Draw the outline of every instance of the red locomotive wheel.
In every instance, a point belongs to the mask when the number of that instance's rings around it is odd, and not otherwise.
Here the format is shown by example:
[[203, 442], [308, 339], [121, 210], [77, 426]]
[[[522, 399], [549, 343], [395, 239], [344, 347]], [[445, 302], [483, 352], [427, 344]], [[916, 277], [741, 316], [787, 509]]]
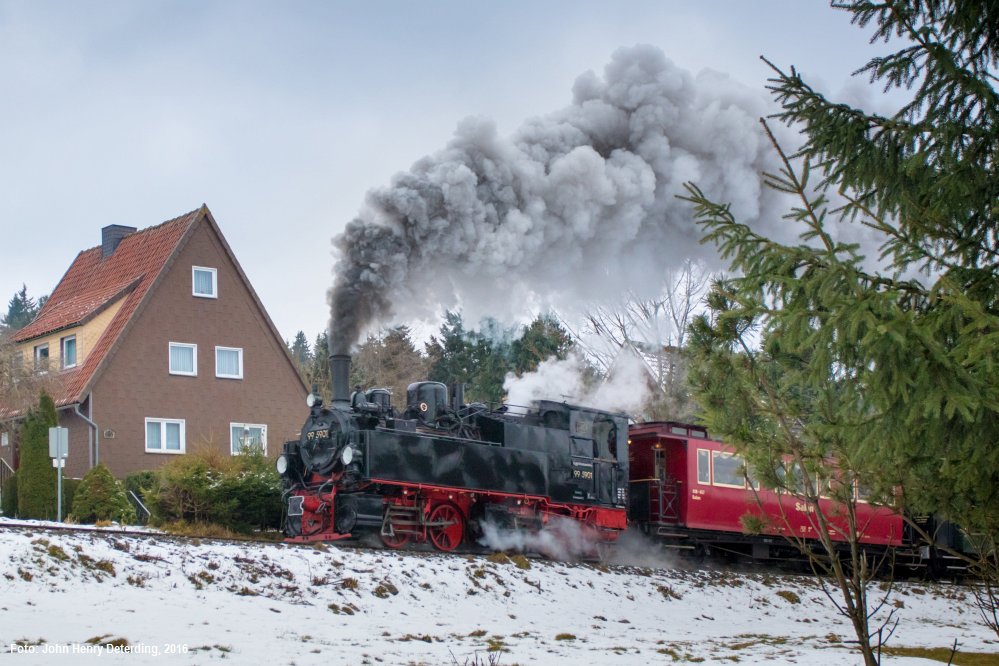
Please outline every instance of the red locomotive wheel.
[[404, 547], [410, 541], [410, 534], [398, 531], [394, 531], [392, 535], [381, 534], [380, 536], [383, 543], [386, 547], [393, 549], [399, 549]]
[[464, 523], [460, 511], [453, 504], [443, 503], [436, 506], [430, 513], [428, 532], [431, 541], [438, 550], [449, 552], [454, 550], [461, 543], [464, 532]]

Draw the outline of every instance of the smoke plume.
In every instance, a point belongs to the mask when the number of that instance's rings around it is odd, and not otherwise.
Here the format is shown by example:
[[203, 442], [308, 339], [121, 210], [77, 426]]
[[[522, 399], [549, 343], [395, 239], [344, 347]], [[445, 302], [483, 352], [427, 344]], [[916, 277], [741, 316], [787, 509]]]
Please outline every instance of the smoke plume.
[[[394, 177], [390, 185], [370, 191], [360, 213], [334, 241], [338, 258], [331, 296], [333, 353], [346, 353], [368, 327], [399, 317], [428, 319], [444, 308], [460, 308], [473, 320], [486, 312], [498, 318], [522, 316], [524, 308], [613, 301], [626, 287], [637, 293], [661, 287], [661, 271], [688, 256], [713, 260], [713, 249], [701, 246], [689, 204], [676, 198], [686, 181], [694, 181], [712, 198], [729, 202], [737, 219], [758, 227], [765, 220], [781, 221], [778, 195], [761, 186], [760, 172], [777, 170], [757, 119], [771, 111], [769, 99], [711, 70], [695, 76], [671, 63], [655, 46], [636, 46], [616, 51], [601, 76], [589, 71], [576, 79], [568, 108], [526, 122], [511, 138], [500, 137], [492, 121], [474, 117], [461, 122], [447, 147]], [[779, 228], [760, 230], [780, 238]]]

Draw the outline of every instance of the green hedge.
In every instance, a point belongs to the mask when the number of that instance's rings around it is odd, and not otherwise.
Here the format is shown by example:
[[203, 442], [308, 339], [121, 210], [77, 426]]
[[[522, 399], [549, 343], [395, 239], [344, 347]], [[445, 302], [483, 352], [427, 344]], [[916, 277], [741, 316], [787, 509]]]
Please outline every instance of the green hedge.
[[5, 517], [17, 517], [18, 513], [17, 496], [17, 473], [15, 472], [5, 483], [2, 489], [2, 506], [0, 506]]
[[62, 514], [64, 519], [69, 514], [75, 500], [75, 497], [83, 479], [66, 478], [64, 477], [62, 481]]
[[42, 394], [38, 407], [31, 410], [24, 422], [22, 432], [22, 443], [18, 485], [17, 511], [20, 518], [52, 520], [56, 518], [56, 471], [48, 454], [48, 429], [57, 425], [57, 416], [52, 397]]
[[99, 464], [88, 472], [79, 484], [72, 506], [72, 519], [77, 522], [92, 523], [99, 521], [114, 521], [124, 524], [133, 524], [137, 521], [135, 511], [127, 498], [124, 485], [116, 479], [105, 465]]
[[250, 453], [233, 457], [223, 455], [213, 451], [204, 451], [174, 458], [156, 472], [144, 498], [152, 514], [154, 523], [161, 524], [180, 520], [198, 523], [209, 523], [244, 532], [256, 529], [276, 529], [280, 527], [282, 509], [281, 500], [282, 487], [280, 479], [271, 461], [260, 453]]

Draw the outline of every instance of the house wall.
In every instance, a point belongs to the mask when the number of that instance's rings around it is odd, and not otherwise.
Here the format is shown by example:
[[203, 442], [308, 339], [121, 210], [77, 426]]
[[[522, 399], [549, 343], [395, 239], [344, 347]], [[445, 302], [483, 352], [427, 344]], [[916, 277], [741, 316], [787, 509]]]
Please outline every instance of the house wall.
[[[185, 452], [208, 446], [228, 455], [230, 422], [267, 425], [267, 455], [276, 456], [286, 439], [297, 437], [306, 415], [305, 398], [308, 393], [290, 362], [283, 342], [274, 336], [212, 227], [202, 219], [191, 232], [191, 238], [165, 270], [166, 274], [143, 309], [134, 318], [109, 363], [92, 390], [93, 418], [101, 429], [100, 459], [118, 478], [139, 470], [157, 468], [176, 454], [145, 452], [146, 418], [183, 419], [186, 427]], [[168, 342], [197, 344], [197, 377], [169, 375]], [[215, 346], [243, 348], [243, 379], [224, 379], [215, 377]], [[192, 266], [217, 268], [217, 299], [192, 296]], [[114, 430], [114, 439], [104, 437], [105, 430]]]
[[0, 460], [2, 460], [12, 469], [16, 469], [15, 462], [15, 451], [19, 444], [19, 424], [15, 422], [0, 423]]
[[30, 368], [34, 362], [34, 347], [44, 344], [49, 344], [49, 366], [51, 371], [56, 372], [62, 367], [61, 360], [61, 339], [71, 335], [76, 335], [77, 343], [77, 367], [82, 364], [122, 305], [124, 301], [122, 297], [83, 325], [61, 330], [55, 333], [30, 340], [20, 344], [25, 364]]
[[[58, 412], [59, 426], [68, 429], [68, 454], [64, 466], [64, 478], [82, 478], [90, 468], [90, 443], [87, 437], [92, 437], [92, 430], [85, 421], [76, 416], [72, 409], [60, 409]], [[80, 409], [83, 414], [87, 414], [87, 409], [85, 405]]]
[[[90, 459], [87, 424], [73, 413], [73, 409], [59, 409], [57, 412], [58, 426], [68, 428], [68, 454], [64, 468], [64, 478], [81, 478], [90, 469]], [[0, 446], [0, 458], [15, 470], [19, 467], [20, 449], [22, 441], [22, 420], [4, 422], [0, 427], [0, 433], [8, 432], [8, 446]], [[85, 404], [81, 410], [85, 415], [88, 411]]]

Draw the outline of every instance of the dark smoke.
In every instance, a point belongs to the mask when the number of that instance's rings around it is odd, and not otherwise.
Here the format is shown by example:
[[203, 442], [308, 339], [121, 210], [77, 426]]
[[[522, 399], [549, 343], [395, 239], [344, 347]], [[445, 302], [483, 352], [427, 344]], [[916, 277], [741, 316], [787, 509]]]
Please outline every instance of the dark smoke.
[[370, 191], [361, 212], [334, 241], [338, 258], [331, 297], [331, 351], [345, 354], [367, 328], [395, 317], [429, 318], [445, 307], [460, 307], [472, 322], [487, 312], [496, 317], [523, 315], [531, 307], [611, 301], [625, 289], [660, 288], [661, 271], [687, 256], [712, 259], [713, 251], [699, 244], [689, 205], [676, 199], [685, 181], [694, 181], [711, 196], [731, 203], [736, 218], [751, 224], [780, 219], [782, 207], [775, 194], [761, 186], [760, 172], [773, 169], [772, 156], [757, 120], [771, 110], [767, 98], [711, 71], [695, 76], [677, 67], [653, 46], [637, 46], [616, 51], [601, 78], [591, 71], [576, 79], [571, 106], [549, 116], [528, 120], [512, 138], [499, 137], [491, 120], [468, 119], [460, 123], [451, 142], [441, 153], [421, 159], [407, 172], [396, 175], [389, 186]]

